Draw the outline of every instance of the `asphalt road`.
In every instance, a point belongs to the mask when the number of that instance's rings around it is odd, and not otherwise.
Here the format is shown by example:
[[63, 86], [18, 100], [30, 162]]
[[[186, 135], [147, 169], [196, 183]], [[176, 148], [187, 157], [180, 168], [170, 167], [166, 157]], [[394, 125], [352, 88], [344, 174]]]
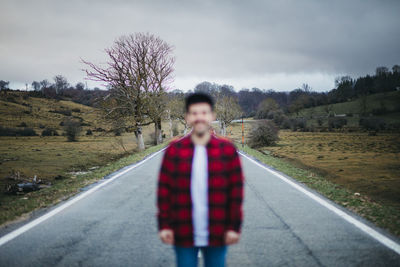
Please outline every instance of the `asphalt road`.
[[[158, 238], [156, 224], [156, 184], [163, 151], [130, 170], [128, 167], [85, 189], [76, 196], [47, 210], [43, 210], [35, 214], [34, 218], [5, 229], [0, 229], [0, 266], [175, 266], [174, 252], [172, 246], [163, 244]], [[227, 262], [229, 266], [400, 266], [400, 254], [382, 243], [355, 225], [311, 197], [299, 189], [298, 183], [291, 184], [293, 180], [285, 176], [289, 183], [266, 170], [247, 158], [241, 156], [245, 179], [244, 221], [240, 243], [228, 247]], [[323, 202], [341, 211], [345, 210], [322, 198]], [[351, 216], [362, 225], [372, 226], [356, 216]], [[56, 214], [38, 223], [41, 216], [51, 215], [51, 211]], [[6, 233], [14, 234], [13, 238], [6, 242]], [[397, 239], [393, 246], [399, 246]], [[95, 190], [100, 183], [104, 185]], [[383, 231], [375, 229], [378, 233]]]

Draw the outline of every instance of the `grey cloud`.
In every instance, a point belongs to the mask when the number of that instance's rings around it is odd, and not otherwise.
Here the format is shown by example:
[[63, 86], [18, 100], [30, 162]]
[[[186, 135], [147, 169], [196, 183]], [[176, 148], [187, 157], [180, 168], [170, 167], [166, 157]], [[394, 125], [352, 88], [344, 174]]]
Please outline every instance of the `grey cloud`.
[[[83, 79], [82, 64], [78, 62], [80, 57], [96, 62], [104, 62], [106, 58], [103, 50], [111, 45], [119, 35], [142, 31], [148, 31], [158, 35], [175, 46], [177, 80], [189, 77], [206, 77], [211, 80], [250, 80], [255, 76], [287, 74], [299, 78], [298, 73], [325, 73], [329, 76], [345, 73], [355, 76], [373, 72], [378, 65], [392, 66], [400, 63], [400, 32], [399, 28], [400, 1], [253, 1], [64, 1], [16, 1], [8, 0], [0, 3], [3, 14], [0, 20], [0, 62], [0, 78], [17, 82], [29, 82], [52, 77], [57, 74], [63, 74], [73, 83]], [[279, 89], [279, 81], [274, 80], [274, 84], [261, 84], [258, 86]]]

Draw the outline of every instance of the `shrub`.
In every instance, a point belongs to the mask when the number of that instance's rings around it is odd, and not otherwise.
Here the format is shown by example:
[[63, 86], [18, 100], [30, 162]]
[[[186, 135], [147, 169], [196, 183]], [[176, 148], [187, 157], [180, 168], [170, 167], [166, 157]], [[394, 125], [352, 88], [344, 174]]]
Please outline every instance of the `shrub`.
[[118, 127], [116, 128], [115, 128], [112, 130], [115, 136], [121, 136], [121, 135], [123, 132], [124, 128]]
[[49, 110], [49, 112], [57, 113], [62, 114], [66, 116], [70, 116], [72, 115], [71, 110], [64, 110], [60, 109], [62, 110]]
[[82, 130], [82, 128], [80, 124], [80, 122], [73, 120], [69, 119], [71, 120], [67, 120], [64, 124], [64, 132], [67, 137], [68, 141], [77, 141], [77, 137]]
[[249, 135], [248, 145], [253, 148], [261, 147], [265, 146], [269, 146], [274, 144], [279, 140], [278, 135], [278, 131], [280, 130], [276, 126], [274, 122], [269, 120], [263, 120], [259, 122], [258, 122], [250, 132]]
[[18, 103], [18, 102], [15, 98], [14, 96], [10, 95], [9, 94], [6, 98], [6, 100], [7, 102]]
[[20, 130], [19, 134], [22, 136], [35, 136], [39, 135], [34, 131], [34, 129], [27, 127], [25, 128], [21, 130]]
[[81, 112], [79, 108], [74, 108], [73, 107], [72, 112], [76, 112], [80, 113]]
[[374, 115], [383, 115], [389, 113], [386, 107], [385, 106], [381, 106], [383, 107], [377, 108], [372, 110], [371, 113]]
[[16, 133], [17, 129], [13, 128], [11, 128], [0, 126], [0, 136], [16, 136]]
[[173, 122], [172, 127], [173, 136], [175, 136], [179, 135], [179, 133], [178, 124], [175, 122]]
[[289, 118], [285, 117], [280, 125], [281, 128], [283, 129], [287, 129], [291, 128], [291, 120]]
[[384, 130], [386, 127], [386, 125], [383, 119], [377, 118], [371, 117], [373, 118], [366, 117], [362, 117], [364, 118], [360, 118], [359, 123], [360, 127], [361, 127], [367, 130], [376, 130], [374, 131]]
[[273, 116], [273, 120], [276, 125], [281, 125], [282, 123], [287, 117], [281, 110], [278, 110], [274, 112]]
[[92, 131], [90, 130], [92, 129], [88, 129], [86, 132], [86, 135], [93, 135]]
[[290, 119], [290, 128], [294, 131], [300, 130], [301, 131], [305, 131], [306, 124], [307, 120], [304, 118], [294, 118]]
[[17, 127], [27, 127], [27, 124], [25, 122], [21, 122], [18, 126], [17, 124]]
[[31, 128], [26, 127], [22, 129], [5, 127], [1, 126], [0, 127], [0, 136], [37, 136], [37, 133]]
[[47, 129], [43, 130], [41, 135], [44, 136], [57, 136], [59, 135], [57, 131], [53, 128], [45, 128]]
[[105, 132], [106, 130], [100, 127], [97, 128], [93, 131], [100, 132]]
[[333, 118], [329, 118], [328, 121], [328, 126], [330, 130], [333, 129], [339, 129], [343, 127], [345, 125], [347, 125], [347, 120], [345, 118], [335, 117]]

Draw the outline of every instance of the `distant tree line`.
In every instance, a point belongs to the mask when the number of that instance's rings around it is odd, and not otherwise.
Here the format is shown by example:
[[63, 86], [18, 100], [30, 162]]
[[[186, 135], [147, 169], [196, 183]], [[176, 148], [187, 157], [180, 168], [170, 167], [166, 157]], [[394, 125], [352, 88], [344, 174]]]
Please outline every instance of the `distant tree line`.
[[[52, 99], [67, 99], [72, 101], [78, 103], [90, 106], [94, 106], [95, 101], [96, 97], [102, 96], [107, 94], [107, 91], [101, 90], [97, 87], [90, 90], [86, 87], [84, 83], [79, 82], [75, 85], [71, 85], [68, 81], [66, 77], [62, 75], [57, 75], [53, 77], [53, 82], [49, 81], [48, 79], [44, 79], [40, 81], [33, 81], [31, 84], [31, 88], [34, 90], [27, 91], [28, 95], [31, 96], [42, 97]], [[11, 90], [9, 87], [9, 81], [0, 80], [0, 90], [4, 91]], [[28, 84], [25, 86], [28, 87]]]
[[331, 102], [335, 103], [353, 100], [359, 97], [377, 93], [388, 92], [398, 90], [400, 90], [400, 65], [394, 65], [391, 72], [387, 67], [384, 66], [376, 68], [376, 72], [375, 75], [368, 75], [354, 79], [349, 76], [344, 76], [336, 78], [335, 82], [336, 88], [330, 91], [330, 98], [337, 102]]
[[[329, 91], [325, 92], [316, 92], [307, 84], [303, 84], [302, 86], [291, 91], [277, 92], [272, 89], [244, 88], [237, 92], [235, 91], [233, 86], [224, 84], [222, 85], [205, 81], [195, 86], [193, 90], [190, 90], [185, 93], [178, 89], [172, 92], [166, 92], [171, 99], [177, 94], [186, 95], [194, 91], [201, 91], [206, 92], [215, 97], [229, 97], [236, 100], [239, 105], [244, 117], [253, 117], [264, 118], [267, 116], [260, 114], [257, 115], [257, 111], [261, 103], [266, 99], [273, 99], [279, 107], [285, 113], [296, 113], [301, 109], [353, 100], [359, 97], [377, 93], [400, 90], [400, 65], [394, 65], [390, 71], [387, 67], [377, 67], [375, 75], [368, 75], [354, 79], [349, 76], [336, 77], [335, 82], [335, 87]], [[70, 85], [65, 77], [61, 75], [56, 75], [53, 79], [53, 83], [46, 80], [32, 82], [32, 87], [38, 96], [59, 99], [68, 98], [75, 102], [94, 107], [96, 98], [103, 97], [109, 93], [105, 90], [101, 90], [96, 87], [92, 90], [88, 90], [81, 81], [74, 86]], [[7, 90], [9, 85], [8, 81], [0, 80], [0, 90]]]

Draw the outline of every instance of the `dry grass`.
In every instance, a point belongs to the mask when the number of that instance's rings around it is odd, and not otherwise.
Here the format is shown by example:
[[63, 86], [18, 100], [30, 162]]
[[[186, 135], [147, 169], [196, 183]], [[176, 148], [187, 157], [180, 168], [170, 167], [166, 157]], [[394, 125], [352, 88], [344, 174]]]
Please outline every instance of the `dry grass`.
[[[256, 150], [241, 145], [241, 133], [242, 129], [240, 124], [233, 124], [231, 138], [236, 144], [238, 148], [296, 179], [321, 193], [330, 199], [388, 230], [394, 234], [400, 237], [400, 134], [379, 134], [375, 136], [370, 136], [366, 133], [295, 132], [287, 130], [281, 130], [279, 135], [280, 139], [275, 146], [264, 147]], [[245, 135], [251, 130], [251, 123], [246, 123], [245, 128]]]
[[282, 157], [305, 166], [313, 168], [320, 171], [327, 179], [337, 184], [342, 185], [351, 190], [368, 196], [376, 200], [400, 207], [400, 134], [379, 134], [376, 136], [370, 136], [366, 133], [322, 133], [281, 131], [280, 134], [281, 141], [275, 146], [262, 148], [260, 150], [278, 157]]
[[[66, 136], [56, 136], [42, 137], [38, 136], [26, 137], [0, 137], [0, 225], [25, 216], [36, 209], [48, 206], [79, 192], [79, 188], [91, 183], [95, 182], [104, 176], [125, 166], [141, 159], [146, 155], [156, 151], [168, 143], [169, 125], [163, 122], [162, 127], [167, 137], [163, 144], [154, 147], [150, 134], [154, 132], [154, 125], [145, 126], [142, 132], [147, 150], [138, 152], [134, 133], [125, 133], [120, 136], [115, 136], [111, 133], [99, 132], [94, 131], [92, 136], [85, 135], [87, 129], [102, 128], [106, 130], [110, 129], [109, 125], [100, 119], [98, 111], [93, 108], [68, 101], [58, 101], [50, 99], [31, 97], [24, 99], [22, 93], [11, 93], [16, 103], [8, 101], [3, 94], [0, 99], [0, 125], [7, 127], [16, 127], [23, 122], [29, 127], [33, 128], [39, 135], [43, 129], [39, 126], [56, 128], [60, 135], [64, 131], [60, 123], [68, 117], [58, 113], [48, 112], [52, 110], [66, 110], [79, 109], [79, 112], [72, 112], [72, 116], [81, 117], [88, 126], [83, 126], [82, 134], [78, 138], [78, 142], [67, 142]], [[21, 177], [30, 179], [35, 175], [46, 183], [51, 183], [50, 187], [22, 195], [11, 195], [4, 193], [4, 185], [9, 182], [6, 177], [19, 172]], [[82, 175], [78, 171], [88, 172]]]

